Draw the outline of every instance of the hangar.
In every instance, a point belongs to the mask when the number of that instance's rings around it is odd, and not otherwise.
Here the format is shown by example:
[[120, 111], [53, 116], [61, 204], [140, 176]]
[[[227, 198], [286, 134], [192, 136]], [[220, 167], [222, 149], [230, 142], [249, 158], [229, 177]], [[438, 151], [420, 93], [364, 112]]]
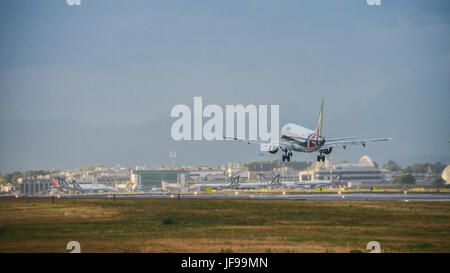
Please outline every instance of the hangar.
[[131, 170], [131, 180], [135, 188], [140, 191], [150, 191], [155, 188], [163, 188], [163, 184], [167, 184], [169, 183], [173, 184], [177, 184], [180, 189], [181, 190], [185, 189], [187, 185], [185, 184], [186, 180], [185, 177], [186, 171], [182, 170]]

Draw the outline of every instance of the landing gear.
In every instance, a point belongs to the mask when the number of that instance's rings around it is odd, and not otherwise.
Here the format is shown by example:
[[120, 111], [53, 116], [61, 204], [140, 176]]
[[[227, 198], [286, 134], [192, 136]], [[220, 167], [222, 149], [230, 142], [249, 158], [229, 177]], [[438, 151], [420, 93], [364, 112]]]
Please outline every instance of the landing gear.
[[323, 163], [325, 160], [325, 156], [321, 154], [317, 156], [317, 161], [320, 162], [322, 160]]
[[287, 161], [289, 162], [292, 155], [292, 152], [291, 152], [286, 149], [284, 150], [283, 150], [285, 154], [282, 156], [282, 161], [285, 162], [283, 161]]
[[[319, 153], [319, 155], [317, 157], [317, 161], [320, 162], [322, 160], [323, 163], [325, 160], [325, 155], [327, 155], [331, 154], [332, 150], [332, 147], [330, 147], [326, 149], [322, 149], [318, 151]], [[344, 147], [345, 149], [345, 146]]]

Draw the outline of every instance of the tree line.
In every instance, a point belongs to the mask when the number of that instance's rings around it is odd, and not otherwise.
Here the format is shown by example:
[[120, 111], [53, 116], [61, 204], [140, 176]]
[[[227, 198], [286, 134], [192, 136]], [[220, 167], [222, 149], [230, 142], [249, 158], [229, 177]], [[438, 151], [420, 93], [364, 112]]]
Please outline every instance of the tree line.
[[443, 164], [439, 162], [435, 163], [417, 163], [411, 164], [403, 168], [398, 164], [395, 162], [391, 160], [387, 161], [382, 167], [382, 168], [397, 172], [400, 171], [407, 174], [420, 173], [439, 173], [440, 175], [447, 165]]
[[50, 170], [45, 170], [39, 169], [37, 170], [17, 171], [11, 172], [13, 173], [4, 174], [0, 179], [0, 184], [8, 184], [6, 183], [16, 184], [18, 179], [21, 178], [25, 178], [41, 176], [49, 175], [62, 172], [58, 169]]

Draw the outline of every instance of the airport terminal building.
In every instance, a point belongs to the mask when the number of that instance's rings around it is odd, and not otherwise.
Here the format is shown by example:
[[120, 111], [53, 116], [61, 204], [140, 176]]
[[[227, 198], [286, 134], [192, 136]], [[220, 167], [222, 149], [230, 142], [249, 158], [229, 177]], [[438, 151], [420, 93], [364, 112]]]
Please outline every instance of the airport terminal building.
[[355, 186], [373, 185], [388, 184], [393, 175], [391, 171], [379, 168], [376, 165], [369, 156], [363, 156], [357, 164], [351, 163], [344, 163], [335, 165], [331, 167], [323, 165], [317, 165], [314, 170], [303, 171], [299, 172], [299, 176], [300, 184], [302, 181], [319, 180], [328, 180], [338, 173], [342, 174], [341, 178], [341, 182], [350, 187]]
[[177, 190], [184, 191], [187, 186], [186, 183], [186, 171], [182, 170], [131, 170], [131, 180], [136, 190], [141, 191], [152, 191], [157, 189], [168, 190], [170, 188], [174, 188], [174, 190]]
[[34, 179], [28, 178], [30, 179], [19, 179], [19, 183], [18, 187], [20, 195], [33, 195], [40, 194], [44, 192], [48, 192], [51, 188], [50, 181], [49, 179]]

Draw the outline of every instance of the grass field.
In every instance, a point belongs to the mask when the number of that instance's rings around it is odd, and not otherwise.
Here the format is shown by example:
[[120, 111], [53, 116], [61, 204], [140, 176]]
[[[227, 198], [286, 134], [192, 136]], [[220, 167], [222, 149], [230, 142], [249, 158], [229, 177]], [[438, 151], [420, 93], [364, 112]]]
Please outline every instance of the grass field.
[[82, 252], [339, 252], [364, 251], [368, 241], [380, 241], [382, 252], [450, 252], [450, 202], [414, 202], [332, 201], [328, 202], [292, 200], [187, 199], [117, 199], [114, 203], [113, 199], [57, 199], [53, 205], [49, 199], [0, 199], [0, 252], [69, 252], [65, 248], [69, 241], [80, 241]]

